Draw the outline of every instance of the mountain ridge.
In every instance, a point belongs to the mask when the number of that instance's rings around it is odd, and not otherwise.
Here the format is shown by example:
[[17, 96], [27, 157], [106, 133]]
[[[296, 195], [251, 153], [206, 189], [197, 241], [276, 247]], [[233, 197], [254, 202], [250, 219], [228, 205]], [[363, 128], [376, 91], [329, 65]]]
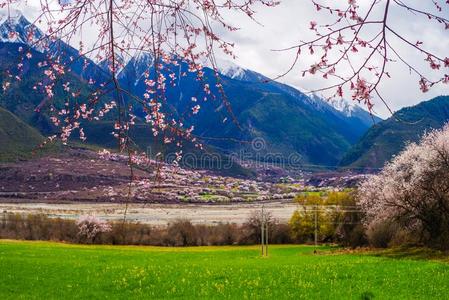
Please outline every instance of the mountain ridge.
[[[274, 153], [287, 157], [292, 154], [300, 154], [304, 162], [331, 165], [336, 165], [345, 152], [368, 128], [371, 124], [347, 116], [322, 99], [313, 99], [295, 88], [278, 82], [269, 81], [264, 75], [232, 64], [221, 69], [231, 77], [222, 74], [221, 76], [226, 96], [243, 129], [238, 129], [230, 119], [222, 101], [201, 102], [200, 113], [186, 122], [195, 125], [195, 134], [201, 138], [220, 138], [224, 136], [230, 139], [243, 141], [232, 145], [230, 142], [209, 142], [212, 146], [222, 148], [229, 152], [252, 151], [248, 143], [257, 138], [263, 138], [267, 144], [263, 155]], [[178, 117], [190, 111], [192, 96], [202, 100], [204, 95], [195, 74], [189, 73], [186, 62], [181, 61], [178, 67], [187, 73], [186, 77], [179, 78], [176, 86], [167, 90], [168, 108]], [[152, 56], [142, 52], [128, 59], [118, 75], [119, 82], [133, 94], [142, 98], [145, 91], [144, 72], [151, 72], [154, 62]], [[84, 64], [71, 66], [71, 74], [78, 76], [80, 86], [92, 79], [96, 82], [102, 82], [108, 71], [108, 62], [101, 62], [97, 65], [86, 57], [88, 68]], [[71, 56], [79, 54], [77, 50], [61, 41], [56, 41], [50, 48], [50, 54], [68, 60]], [[205, 67], [204, 72], [214, 94], [220, 94], [216, 87], [215, 70]], [[25, 33], [30, 23], [20, 19], [19, 24], [23, 27], [14, 29]], [[170, 66], [166, 65], [163, 71], [168, 75]], [[143, 119], [144, 111], [136, 111]], [[13, 40], [18, 45], [24, 41]], [[3, 40], [2, 45], [10, 44]], [[63, 49], [58, 53], [56, 49]], [[9, 55], [14, 55], [10, 50]]]
[[35, 149], [44, 141], [44, 137], [34, 128], [25, 123], [16, 116], [4, 108], [0, 107], [0, 161], [10, 161], [19, 159], [23, 159], [31, 157], [31, 153]]
[[399, 153], [408, 142], [417, 142], [424, 133], [428, 130], [440, 128], [449, 120], [449, 96], [439, 96], [410, 107], [406, 107], [398, 111], [391, 117], [377, 124], [368, 130], [358, 143], [353, 146], [343, 158], [339, 165], [345, 167], [372, 168], [377, 168], [381, 167], [395, 155]]

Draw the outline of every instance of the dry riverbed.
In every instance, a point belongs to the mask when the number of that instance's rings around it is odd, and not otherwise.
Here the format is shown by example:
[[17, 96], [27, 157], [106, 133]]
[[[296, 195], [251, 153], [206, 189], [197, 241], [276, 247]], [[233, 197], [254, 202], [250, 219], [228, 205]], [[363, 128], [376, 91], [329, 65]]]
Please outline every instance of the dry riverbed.
[[[287, 222], [298, 205], [292, 202], [279, 201], [275, 202], [255, 203], [239, 203], [222, 205], [194, 204], [139, 204], [133, 203], [128, 205], [126, 220], [155, 225], [164, 225], [178, 219], [187, 219], [196, 224], [236, 223], [239, 224], [244, 223], [254, 211], [261, 210], [263, 205], [265, 210], [271, 213], [273, 217], [281, 221]], [[125, 209], [125, 204], [111, 203], [63, 203], [59, 204], [39, 203], [0, 203], [0, 212], [4, 213], [8, 212], [26, 214], [45, 214], [51, 217], [58, 217], [62, 218], [75, 219], [82, 215], [93, 214], [103, 219], [112, 221], [123, 220]]]

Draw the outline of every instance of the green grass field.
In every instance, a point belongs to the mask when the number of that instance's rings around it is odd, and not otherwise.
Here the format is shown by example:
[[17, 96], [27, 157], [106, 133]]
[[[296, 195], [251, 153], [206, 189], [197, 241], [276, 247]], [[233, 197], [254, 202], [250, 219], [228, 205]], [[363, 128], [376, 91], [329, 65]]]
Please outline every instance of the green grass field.
[[330, 248], [322, 247], [317, 255], [310, 246], [271, 246], [269, 258], [260, 258], [257, 247], [212, 247], [180, 248], [70, 245], [46, 242], [0, 241], [0, 299], [36, 298], [40, 299], [97, 298], [147, 298], [216, 299], [220, 298], [237, 299], [249, 298], [268, 299], [447, 299], [449, 292], [449, 262], [406, 257], [379, 255], [372, 253], [336, 253]]

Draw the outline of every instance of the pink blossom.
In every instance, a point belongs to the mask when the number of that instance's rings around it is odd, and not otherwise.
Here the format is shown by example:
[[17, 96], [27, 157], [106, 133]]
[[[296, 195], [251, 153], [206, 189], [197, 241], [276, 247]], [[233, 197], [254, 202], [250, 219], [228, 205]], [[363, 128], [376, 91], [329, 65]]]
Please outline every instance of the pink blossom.
[[78, 227], [78, 234], [81, 236], [87, 237], [89, 239], [94, 239], [98, 234], [108, 232], [112, 229], [111, 225], [95, 216], [91, 215], [81, 215], [76, 222], [76, 223]]

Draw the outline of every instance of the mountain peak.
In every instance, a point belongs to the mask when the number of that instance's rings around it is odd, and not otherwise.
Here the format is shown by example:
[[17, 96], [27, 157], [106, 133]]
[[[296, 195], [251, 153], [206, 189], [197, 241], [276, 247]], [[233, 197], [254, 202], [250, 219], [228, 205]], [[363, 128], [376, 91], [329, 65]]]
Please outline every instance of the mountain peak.
[[25, 16], [18, 10], [10, 10], [8, 14], [4, 12], [0, 15], [0, 42], [21, 43], [29, 45], [33, 44], [35, 49], [42, 52], [43, 47], [38, 45], [34, 45], [36, 41], [40, 40], [44, 35], [41, 30], [27, 20]]
[[119, 63], [121, 66], [118, 71], [118, 79], [129, 78], [134, 78], [134, 85], [136, 85], [140, 79], [144, 77], [145, 72], [147, 72], [150, 67], [154, 65], [154, 60], [153, 55], [147, 52], [142, 51], [137, 53], [133, 56], [128, 59], [121, 57], [120, 58], [122, 61]]
[[9, 12], [0, 10], [0, 26], [4, 25], [15, 26], [23, 27], [31, 25], [31, 24], [22, 13], [20, 10], [12, 9]]
[[392, 116], [377, 125], [370, 128], [367, 132], [350, 150], [345, 156], [341, 162], [341, 166], [347, 166], [364, 168], [381, 167], [395, 155], [401, 151], [407, 143], [413, 142], [417, 142], [424, 133], [432, 129], [437, 129], [442, 127], [449, 119], [449, 96], [440, 96], [427, 101], [422, 102], [414, 106], [402, 108]]
[[241, 79], [245, 76], [245, 72], [246, 70], [234, 63], [230, 61], [222, 59], [217, 59], [217, 69], [220, 74], [224, 75], [233, 79]]
[[335, 98], [334, 99], [330, 99], [328, 100], [329, 104], [335, 108], [337, 110], [343, 113], [348, 116], [351, 116], [355, 110], [356, 110], [357, 106], [354, 102], [351, 102], [343, 98], [338, 98], [340, 99]]
[[325, 103], [343, 114], [347, 117], [352, 117], [362, 111], [367, 113], [369, 114], [370, 113], [366, 111], [356, 103], [343, 98], [331, 98], [329, 99], [315, 93], [307, 92], [310, 94], [309, 96], [312, 100]]

